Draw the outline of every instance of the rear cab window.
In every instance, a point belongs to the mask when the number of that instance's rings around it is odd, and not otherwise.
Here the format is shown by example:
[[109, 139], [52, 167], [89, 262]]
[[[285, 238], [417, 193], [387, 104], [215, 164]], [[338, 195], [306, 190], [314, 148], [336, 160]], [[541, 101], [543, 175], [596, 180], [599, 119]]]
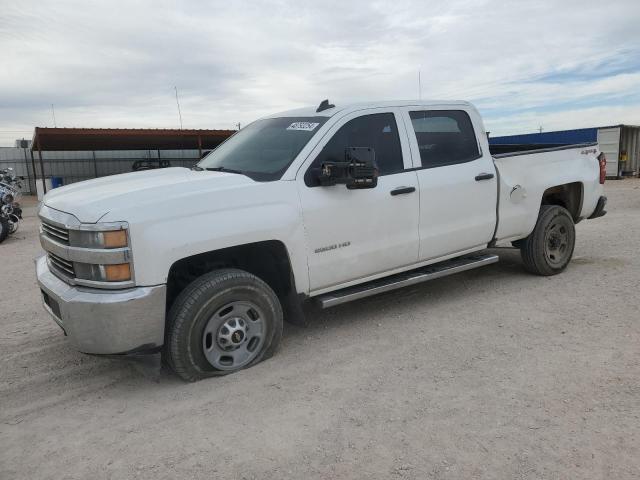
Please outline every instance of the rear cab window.
[[422, 111], [409, 111], [410, 118], [420, 153], [422, 168], [431, 168], [467, 162], [480, 158], [481, 154], [471, 120], [466, 112], [461, 110], [422, 110]]

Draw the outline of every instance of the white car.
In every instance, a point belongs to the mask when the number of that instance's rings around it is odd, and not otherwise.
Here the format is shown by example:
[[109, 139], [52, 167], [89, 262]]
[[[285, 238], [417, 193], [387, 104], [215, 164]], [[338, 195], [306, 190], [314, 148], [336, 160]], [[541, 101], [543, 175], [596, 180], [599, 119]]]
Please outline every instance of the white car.
[[273, 355], [281, 338], [283, 319], [304, 324], [304, 307], [312, 303], [322, 308], [499, 261], [497, 256], [483, 251], [504, 240], [521, 249], [524, 268], [539, 275], [554, 275], [565, 269], [573, 254], [576, 222], [605, 214], [603, 188], [606, 161], [595, 144], [491, 155], [483, 123], [476, 109], [467, 102], [400, 101], [334, 106], [325, 101], [318, 107], [290, 111], [259, 119], [237, 133], [192, 168], [170, 168], [118, 175], [73, 184], [48, 192], [40, 209], [41, 243], [46, 253], [35, 262], [45, 306], [78, 350], [96, 355], [162, 351], [166, 362], [185, 380], [196, 380], [245, 368]]

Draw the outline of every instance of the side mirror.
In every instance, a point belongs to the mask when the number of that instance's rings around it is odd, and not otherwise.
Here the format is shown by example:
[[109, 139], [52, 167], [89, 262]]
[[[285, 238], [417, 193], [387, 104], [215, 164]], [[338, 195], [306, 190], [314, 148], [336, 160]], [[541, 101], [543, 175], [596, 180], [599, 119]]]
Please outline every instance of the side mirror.
[[324, 162], [318, 172], [318, 180], [321, 186], [329, 186], [339, 184], [346, 184], [348, 189], [356, 189], [373, 188], [377, 186], [378, 170], [377, 164], [375, 160], [375, 150], [370, 147], [347, 147], [345, 150], [345, 162]]

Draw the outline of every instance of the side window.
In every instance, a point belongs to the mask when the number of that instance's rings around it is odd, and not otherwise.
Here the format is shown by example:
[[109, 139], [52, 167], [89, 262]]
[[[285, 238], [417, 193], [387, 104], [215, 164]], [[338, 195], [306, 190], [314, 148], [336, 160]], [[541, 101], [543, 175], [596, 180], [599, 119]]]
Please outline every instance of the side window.
[[387, 175], [404, 171], [404, 166], [397, 125], [393, 113], [383, 113], [360, 116], [349, 121], [338, 130], [323, 149], [315, 160], [305, 176], [306, 185], [313, 186], [318, 185], [309, 175], [311, 169], [320, 167], [325, 162], [345, 161], [345, 148], [350, 147], [370, 147], [374, 148], [380, 175]]
[[463, 111], [445, 110], [433, 110], [429, 111], [410, 111], [410, 116], [418, 145], [423, 168], [428, 168], [467, 162], [479, 158], [480, 154], [476, 138], [471, 121], [467, 113]]

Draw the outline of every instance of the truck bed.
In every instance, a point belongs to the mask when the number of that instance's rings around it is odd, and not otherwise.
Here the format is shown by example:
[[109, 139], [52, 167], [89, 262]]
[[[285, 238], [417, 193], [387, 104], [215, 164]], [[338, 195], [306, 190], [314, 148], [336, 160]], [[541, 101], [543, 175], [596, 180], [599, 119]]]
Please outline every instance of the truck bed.
[[526, 237], [534, 228], [538, 213], [541, 199], [545, 191], [557, 185], [577, 185], [581, 190], [582, 203], [575, 215], [576, 219], [585, 218], [593, 213], [600, 195], [599, 172], [596, 143], [555, 146], [542, 145], [538, 148], [523, 150], [524, 145], [501, 145], [502, 149], [512, 146], [511, 151], [493, 155], [494, 161], [499, 178], [498, 205], [498, 223], [495, 238], [500, 241], [508, 241]]

